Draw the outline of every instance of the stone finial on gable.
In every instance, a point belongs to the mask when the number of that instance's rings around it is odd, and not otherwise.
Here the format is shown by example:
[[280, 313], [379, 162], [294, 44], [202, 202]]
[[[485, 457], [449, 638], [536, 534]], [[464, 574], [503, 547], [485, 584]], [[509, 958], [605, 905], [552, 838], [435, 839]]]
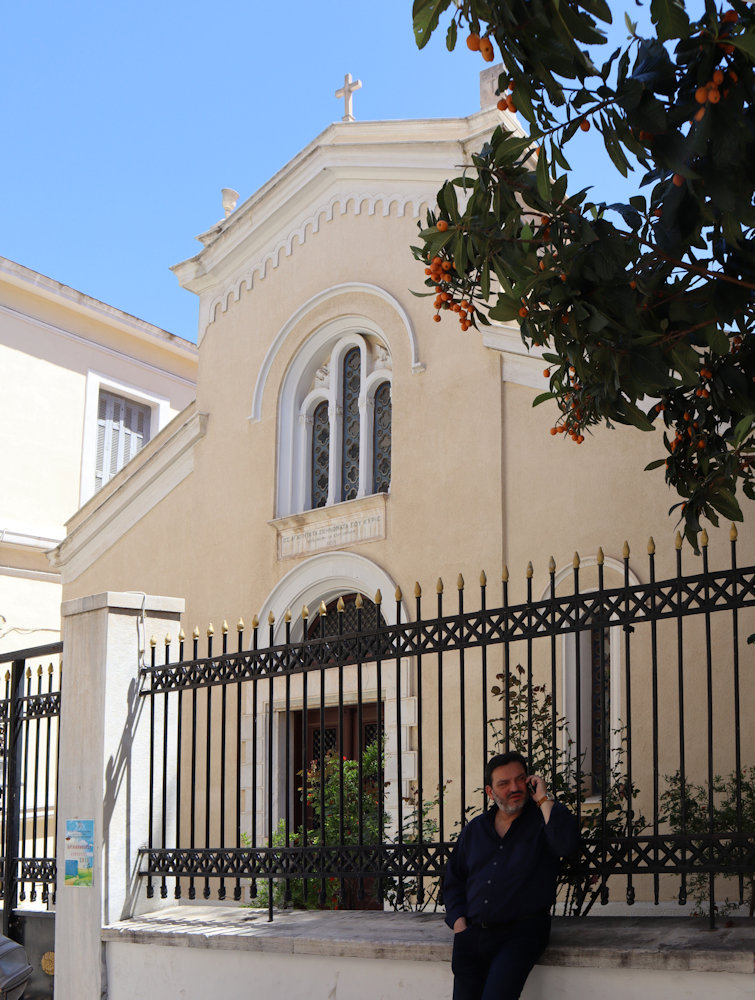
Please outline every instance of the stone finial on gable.
[[225, 218], [229, 217], [235, 209], [240, 193], [230, 188], [221, 188], [222, 200], [222, 205], [224, 212]]
[[486, 110], [496, 105], [499, 97], [496, 93], [499, 75], [503, 72], [504, 68], [502, 62], [487, 68], [480, 72], [480, 110]]

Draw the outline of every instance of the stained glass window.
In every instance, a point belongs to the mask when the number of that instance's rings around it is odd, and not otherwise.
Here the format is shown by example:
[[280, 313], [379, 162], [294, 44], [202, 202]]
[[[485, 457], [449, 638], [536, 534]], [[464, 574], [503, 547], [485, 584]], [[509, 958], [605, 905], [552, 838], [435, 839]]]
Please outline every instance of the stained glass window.
[[373, 489], [375, 493], [388, 491], [390, 487], [391, 475], [391, 425], [392, 419], [391, 388], [390, 383], [386, 381], [379, 386], [374, 398], [373, 457]]
[[359, 410], [359, 401], [361, 366], [359, 348], [352, 348], [345, 356], [343, 362], [343, 432], [341, 490], [341, 500], [350, 500], [357, 497], [359, 486], [360, 417]]
[[311, 479], [311, 503], [313, 508], [322, 507], [326, 505], [328, 497], [329, 471], [330, 431], [328, 408], [328, 403], [324, 400], [316, 407], [313, 416], [312, 456]]

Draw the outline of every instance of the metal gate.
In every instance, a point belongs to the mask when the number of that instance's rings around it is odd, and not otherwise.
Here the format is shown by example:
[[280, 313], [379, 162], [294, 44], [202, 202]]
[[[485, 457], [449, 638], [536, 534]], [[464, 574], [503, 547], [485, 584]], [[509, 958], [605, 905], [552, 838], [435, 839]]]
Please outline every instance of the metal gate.
[[4, 681], [0, 680], [0, 758], [2, 781], [0, 805], [2, 933], [24, 945], [34, 972], [24, 994], [26, 1000], [39, 1000], [53, 996], [54, 947], [54, 912], [56, 872], [56, 810], [58, 763], [58, 726], [60, 711], [60, 680], [62, 641], [0, 655], [0, 665], [7, 664]]

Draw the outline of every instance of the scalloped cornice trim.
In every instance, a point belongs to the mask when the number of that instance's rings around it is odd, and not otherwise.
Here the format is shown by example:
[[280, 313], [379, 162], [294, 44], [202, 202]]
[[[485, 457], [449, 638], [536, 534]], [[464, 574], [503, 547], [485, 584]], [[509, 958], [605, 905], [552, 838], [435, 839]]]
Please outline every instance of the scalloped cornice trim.
[[219, 314], [225, 313], [232, 303], [239, 300], [244, 286], [251, 292], [255, 282], [263, 280], [270, 270], [274, 270], [280, 265], [281, 259], [291, 255], [295, 246], [303, 246], [309, 237], [318, 233], [322, 225], [333, 220], [337, 214], [346, 215], [351, 203], [354, 215], [366, 214], [370, 216], [378, 214], [378, 205], [382, 205], [381, 216], [388, 217], [395, 206], [399, 218], [409, 214], [417, 219], [424, 207], [435, 203], [435, 194], [401, 195], [386, 193], [358, 194], [341, 192], [299, 220], [293, 229], [285, 236], [280, 238], [253, 263], [248, 264], [229, 281], [225, 285], [222, 291], [211, 298], [208, 303], [205, 316], [201, 317], [200, 328], [200, 339]]

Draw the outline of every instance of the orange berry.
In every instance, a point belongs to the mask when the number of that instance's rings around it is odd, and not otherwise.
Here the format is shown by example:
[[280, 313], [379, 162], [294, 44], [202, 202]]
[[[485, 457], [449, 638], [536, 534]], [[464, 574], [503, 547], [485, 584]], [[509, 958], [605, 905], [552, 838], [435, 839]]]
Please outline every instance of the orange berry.
[[733, 54], [735, 50], [733, 45], [729, 43], [725, 43], [719, 42], [718, 46], [725, 54], [729, 55]]
[[722, 19], [722, 23], [736, 23], [739, 16], [735, 10], [731, 9], [726, 11], [723, 15]]
[[684, 177], [676, 172], [672, 178], [672, 182], [674, 186], [679, 187], [683, 186], [685, 181]]
[[630, 284], [630, 288], [634, 290], [637, 286], [637, 282], [635, 280], [631, 280], [629, 284]]
[[448, 230], [449, 225], [446, 220], [440, 219], [437, 224], [437, 230], [440, 232], [444, 232]]
[[440, 322], [441, 320], [441, 316], [437, 313], [433, 316], [433, 320], [436, 322]]
[[694, 116], [695, 121], [701, 121], [705, 113], [705, 107], [703, 106], [698, 110]]
[[738, 77], [737, 73], [733, 70], [729, 70], [728, 75], [730, 79], [733, 83], [737, 83], [738, 81]]
[[555, 436], [558, 432], [558, 428], [554, 426], [549, 429], [550, 434]]
[[656, 217], [660, 218], [662, 215], [662, 207], [658, 207], [654, 210], [653, 215]]
[[481, 44], [481, 40], [479, 35], [475, 33], [471, 33], [467, 38], [466, 43], [468, 48], [472, 51], [479, 51]]
[[451, 270], [451, 262], [449, 261], [444, 261], [441, 266], [442, 270], [442, 271], [447, 272]]
[[697, 87], [695, 94], [695, 99], [697, 103], [701, 104], [705, 104], [707, 100], [708, 96], [708, 88], [704, 86]]
[[506, 111], [508, 108], [508, 99], [504, 97], [497, 102], [497, 106], [498, 110], [502, 111]]
[[507, 101], [507, 110], [512, 114], [517, 112], [517, 107], [510, 97]]
[[720, 86], [724, 81], [724, 74], [722, 70], [718, 69], [714, 71], [712, 78], [713, 82], [716, 86]]
[[717, 88], [711, 88], [708, 93], [708, 100], [710, 104], [716, 104], [720, 102], [721, 98], [721, 94]]
[[519, 316], [523, 318], [524, 318], [528, 315], [529, 311], [527, 307], [523, 305], [519, 310]]
[[486, 35], [485, 37], [481, 38], [479, 44], [479, 50], [484, 60], [490, 63], [494, 58], [494, 49], [492, 43]]
[[589, 120], [585, 118], [580, 124], [580, 129], [583, 131], [589, 131], [591, 126]]
[[543, 370], [543, 377], [548, 378], [550, 377], [550, 370], [551, 369], [547, 368]]

